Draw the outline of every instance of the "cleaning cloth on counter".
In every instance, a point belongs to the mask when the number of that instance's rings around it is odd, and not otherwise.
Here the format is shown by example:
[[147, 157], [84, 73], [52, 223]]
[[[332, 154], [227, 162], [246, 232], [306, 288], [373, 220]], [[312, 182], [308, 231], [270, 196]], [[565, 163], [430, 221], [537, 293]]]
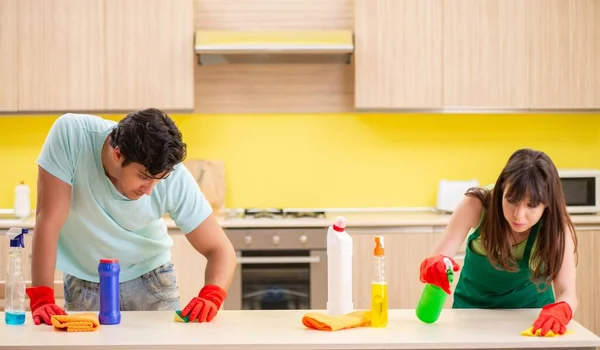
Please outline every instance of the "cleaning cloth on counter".
[[[530, 327], [522, 332], [521, 331], [521, 335], [526, 336], [550, 337], [552, 337], [560, 336], [560, 334], [556, 334], [551, 330], [550, 330], [545, 334], [547, 335], [541, 335], [541, 329], [538, 329], [534, 335], [533, 331], [533, 327]], [[567, 335], [573, 333], [573, 331], [572, 330], [568, 330], [562, 335]]]
[[355, 311], [353, 312], [339, 316], [334, 316], [316, 312], [309, 312], [304, 315], [302, 319], [302, 324], [308, 328], [311, 329], [326, 331], [334, 331], [351, 328], [371, 326], [371, 311]]
[[57, 329], [61, 330], [65, 330], [68, 332], [89, 332], [97, 330], [99, 326], [99, 321], [98, 316], [94, 313], [79, 313], [81, 314], [65, 315], [51, 315], [51, 321], [53, 325]]

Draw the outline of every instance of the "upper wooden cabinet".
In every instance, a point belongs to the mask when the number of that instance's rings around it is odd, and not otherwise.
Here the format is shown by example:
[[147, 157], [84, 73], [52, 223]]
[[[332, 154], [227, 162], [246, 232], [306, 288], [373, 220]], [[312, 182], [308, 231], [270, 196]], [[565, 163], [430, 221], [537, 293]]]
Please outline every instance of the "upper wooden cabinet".
[[107, 72], [106, 77], [106, 108], [113, 110], [125, 109], [126, 110], [153, 107], [168, 109], [193, 109], [194, 105], [194, 45], [193, 0], [104, 0], [106, 8], [106, 52], [105, 56]]
[[104, 45], [104, 1], [100, 0], [79, 1], [75, 0], [55, 0], [51, 1], [19, 0], [18, 7], [18, 74], [19, 110], [25, 111], [80, 110], [96, 110], [104, 108], [105, 74]]
[[449, 109], [489, 109], [510, 108], [529, 109], [529, 36], [525, 34], [529, 29], [528, 0], [443, 0], [443, 107]]
[[441, 108], [442, 101], [442, 0], [355, 0], [355, 105], [357, 109], [384, 109]]
[[0, 68], [0, 111], [127, 111], [140, 108], [153, 107], [169, 110], [193, 110], [194, 102], [193, 0], [137, 0], [127, 1], [105, 0], [55, 0], [46, 2], [31, 0], [9, 0], [0, 2], [0, 49], [4, 61]]
[[0, 112], [13, 112], [18, 110], [17, 57], [17, 31], [13, 29], [17, 27], [17, 19], [15, 15], [17, 12], [17, 0], [2, 0], [0, 3], [0, 55], [1, 59], [0, 68]]
[[600, 0], [356, 0], [355, 12], [355, 106], [357, 110], [429, 109], [466, 110], [523, 110], [600, 109]]
[[531, 108], [540, 109], [593, 109], [600, 108], [600, 0], [527, 0], [531, 7], [529, 14], [530, 18], [530, 29], [531, 55], [530, 59], [531, 101]]

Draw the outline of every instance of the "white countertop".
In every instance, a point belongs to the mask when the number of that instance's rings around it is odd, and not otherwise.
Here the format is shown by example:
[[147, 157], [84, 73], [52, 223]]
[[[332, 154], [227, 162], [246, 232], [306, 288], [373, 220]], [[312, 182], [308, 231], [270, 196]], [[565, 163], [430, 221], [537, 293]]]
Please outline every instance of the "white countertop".
[[83, 333], [70, 333], [56, 330], [50, 326], [34, 326], [28, 313], [26, 326], [14, 326], [0, 325], [0, 349], [10, 348], [22, 350], [49, 347], [96, 350], [107, 349], [129, 349], [138, 345], [140, 349], [156, 349], [164, 347], [170, 349], [276, 350], [291, 349], [295, 350], [354, 349], [459, 349], [540, 348], [590, 348], [600, 346], [600, 338], [575, 322], [571, 322], [568, 328], [574, 333], [558, 337], [550, 338], [521, 336], [520, 332], [528, 328], [538, 315], [538, 309], [503, 310], [456, 310], [446, 309], [436, 324], [422, 324], [414, 315], [414, 310], [390, 310], [388, 327], [380, 329], [367, 327], [342, 330], [331, 332], [308, 329], [302, 325], [301, 318], [306, 311], [297, 310], [287, 311], [221, 311], [211, 323], [179, 323], [173, 321], [173, 312], [122, 312], [122, 324], [113, 326], [103, 325], [95, 332]]
[[[444, 228], [448, 223], [451, 215], [432, 211], [420, 211], [372, 212], [336, 212], [328, 213], [325, 218], [232, 218], [218, 217], [219, 222], [224, 229], [246, 228], [325, 228], [331, 225], [337, 216], [346, 216], [348, 229], [357, 228], [412, 227], [433, 227]], [[5, 230], [12, 227], [34, 228], [35, 221], [33, 217], [24, 220], [12, 219], [0, 219], [0, 230]], [[600, 215], [572, 215], [571, 218], [575, 226], [597, 226], [600, 230]], [[177, 229], [175, 224], [168, 216], [164, 218], [169, 229]]]

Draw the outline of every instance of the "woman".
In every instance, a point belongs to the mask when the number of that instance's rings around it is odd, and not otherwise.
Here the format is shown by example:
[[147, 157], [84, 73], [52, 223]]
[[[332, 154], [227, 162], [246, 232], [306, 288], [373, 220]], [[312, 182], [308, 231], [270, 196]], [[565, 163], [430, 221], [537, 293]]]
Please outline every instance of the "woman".
[[[544, 336], [550, 329], [556, 334], [564, 334], [577, 306], [576, 289], [576, 251], [577, 241], [573, 225], [568, 215], [559, 175], [552, 161], [545, 153], [529, 149], [521, 149], [512, 154], [497, 180], [493, 188], [471, 188], [453, 213], [444, 233], [434, 248], [433, 254], [421, 263], [420, 279], [424, 283], [433, 283], [450, 293], [443, 260], [444, 256], [453, 257], [467, 237], [465, 261], [454, 294], [453, 308], [543, 308], [532, 328], [534, 335], [539, 329]], [[460, 268], [451, 258], [455, 272]]]

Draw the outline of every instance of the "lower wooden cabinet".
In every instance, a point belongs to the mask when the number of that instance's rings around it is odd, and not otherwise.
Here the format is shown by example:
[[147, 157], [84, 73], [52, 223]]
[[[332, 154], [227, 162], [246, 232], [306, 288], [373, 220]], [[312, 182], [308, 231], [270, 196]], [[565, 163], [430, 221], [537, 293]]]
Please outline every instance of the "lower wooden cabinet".
[[385, 259], [385, 271], [388, 282], [389, 308], [399, 309], [416, 308], [423, 286], [419, 279], [419, 268], [422, 260], [430, 253], [440, 234], [435, 233], [431, 230], [420, 231], [416, 228], [408, 230], [390, 233], [379, 233], [375, 231], [371, 234], [354, 234], [353, 295], [355, 309], [369, 309], [371, 305], [371, 282], [373, 274], [373, 259], [374, 237], [379, 234], [384, 237]]
[[180, 302], [181, 308], [184, 308], [191, 299], [197, 296], [200, 290], [204, 285], [205, 275], [205, 271], [207, 260], [201, 254], [197, 252], [189, 242], [184, 234], [178, 233], [171, 234], [173, 240], [172, 255], [172, 261], [176, 275], [180, 296]]
[[[362, 234], [354, 235], [353, 300], [356, 309], [369, 309], [371, 304], [370, 284], [373, 273], [372, 256], [375, 236], [380, 234], [384, 237], [386, 258], [386, 276], [388, 280], [389, 308], [394, 309], [411, 309], [416, 307], [424, 286], [419, 280], [420, 264], [424, 257], [430, 254], [434, 245], [441, 234], [440, 230], [422, 231], [412, 228], [403, 232]], [[600, 334], [600, 300], [598, 296], [600, 285], [600, 230], [582, 229], [577, 230], [579, 256], [577, 272], [577, 285], [578, 307], [573, 319], [596, 334]], [[463, 246], [455, 257], [456, 262], [462, 267], [465, 247]], [[447, 299], [445, 308], [451, 308], [453, 299], [451, 294]], [[454, 283], [451, 288], [453, 292], [460, 275], [460, 271], [455, 274]]]
[[[429, 254], [442, 232], [440, 228], [428, 227], [411, 227], [413, 228], [379, 229], [369, 230], [369, 233], [354, 233], [353, 298], [355, 309], [369, 309], [371, 304], [371, 280], [373, 273], [373, 258], [374, 237], [379, 234], [384, 237], [386, 260], [386, 277], [388, 281], [389, 307], [395, 309], [403, 308], [411, 309], [416, 307], [424, 286], [419, 279], [419, 269], [421, 261]], [[596, 334], [600, 334], [600, 301], [598, 297], [600, 282], [600, 230], [582, 228], [577, 231], [579, 243], [579, 256], [577, 272], [577, 282], [578, 308], [574, 316], [575, 320]], [[194, 249], [183, 234], [173, 231], [172, 261], [175, 269], [180, 293], [182, 308], [195, 296], [204, 284], [206, 259]], [[25, 278], [30, 281], [30, 266], [31, 236], [27, 236], [25, 243]], [[55, 275], [55, 291], [58, 305], [63, 305], [62, 273], [57, 271]], [[0, 269], [0, 311], [4, 310], [4, 282], [6, 278], [6, 270]], [[7, 240], [0, 240], [0, 261], [6, 262]], [[465, 246], [462, 246], [455, 258], [458, 264], [462, 266]], [[453, 296], [449, 296], [446, 303], [446, 308], [451, 308]], [[455, 276], [455, 283], [460, 275], [460, 271]]]
[[578, 306], [573, 319], [575, 320], [594, 333], [600, 336], [600, 258], [599, 254], [600, 250], [600, 230], [577, 230], [578, 244], [577, 288]]

